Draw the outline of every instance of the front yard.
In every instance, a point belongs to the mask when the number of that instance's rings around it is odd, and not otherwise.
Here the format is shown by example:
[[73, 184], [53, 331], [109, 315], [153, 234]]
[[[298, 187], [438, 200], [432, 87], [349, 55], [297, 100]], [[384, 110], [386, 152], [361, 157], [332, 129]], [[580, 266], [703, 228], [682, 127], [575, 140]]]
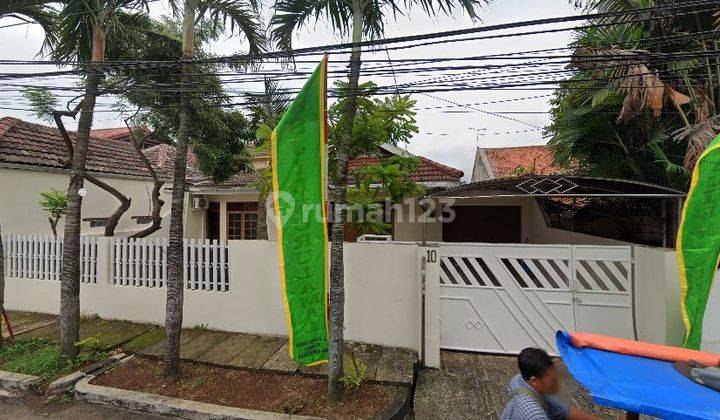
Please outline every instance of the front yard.
[[48, 315], [23, 312], [14, 312], [9, 315], [15, 331], [15, 340], [5, 341], [0, 349], [0, 370], [40, 377], [42, 389], [56, 379], [84, 368], [107, 357], [117, 350], [119, 346], [138, 340], [147, 332], [156, 329], [152, 326], [120, 321], [111, 321], [90, 317], [82, 318], [80, 328], [81, 340], [76, 344], [80, 353], [78, 357], [63, 368], [60, 362], [59, 328], [57, 317]]
[[385, 384], [364, 382], [358, 387], [349, 389], [341, 406], [329, 407], [327, 403], [327, 380], [321, 377], [298, 374], [285, 374], [261, 370], [253, 370], [214, 366], [183, 361], [181, 377], [167, 382], [162, 376], [162, 360], [154, 358], [136, 357], [131, 360], [95, 378], [91, 384], [137, 391], [226, 406], [288, 414], [340, 419], [375, 418], [386, 418], [383, 414], [398, 398], [402, 401], [407, 394], [403, 387]]

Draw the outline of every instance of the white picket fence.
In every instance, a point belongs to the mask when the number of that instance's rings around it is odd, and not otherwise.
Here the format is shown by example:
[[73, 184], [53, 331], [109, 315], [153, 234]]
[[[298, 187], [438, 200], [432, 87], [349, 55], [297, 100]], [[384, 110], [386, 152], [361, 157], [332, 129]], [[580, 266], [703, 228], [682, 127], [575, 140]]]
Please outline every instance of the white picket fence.
[[[123, 286], [150, 287], [164, 287], [167, 279], [167, 257], [168, 239], [138, 239], [118, 238], [113, 241], [111, 258], [112, 264], [112, 284]], [[214, 291], [225, 292], [229, 290], [228, 255], [228, 247], [219, 243], [215, 240], [203, 240], [185, 239], [184, 244], [184, 282], [187, 289], [191, 290]]]
[[[4, 237], [7, 276], [12, 277], [45, 280], [60, 280], [62, 266], [63, 244], [63, 238], [46, 235], [33, 235], [11, 234]], [[80, 241], [81, 283], [97, 283], [98, 277], [97, 263], [98, 247], [97, 237], [81, 236]]]
[[[161, 288], [166, 284], [168, 267], [167, 256], [168, 239], [146, 239], [112, 238], [108, 241], [99, 242], [98, 237], [82, 236], [80, 243], [81, 282], [97, 284], [99, 276], [110, 285]], [[10, 234], [4, 237], [7, 276], [11, 277], [40, 280], [59, 280], [61, 274], [63, 247], [63, 238], [41, 235]], [[188, 290], [225, 292], [229, 290], [228, 247], [215, 240], [201, 240], [185, 239], [184, 244], [184, 283]], [[98, 271], [98, 255], [109, 256], [105, 274]], [[109, 275], [109, 281], [104, 278]]]

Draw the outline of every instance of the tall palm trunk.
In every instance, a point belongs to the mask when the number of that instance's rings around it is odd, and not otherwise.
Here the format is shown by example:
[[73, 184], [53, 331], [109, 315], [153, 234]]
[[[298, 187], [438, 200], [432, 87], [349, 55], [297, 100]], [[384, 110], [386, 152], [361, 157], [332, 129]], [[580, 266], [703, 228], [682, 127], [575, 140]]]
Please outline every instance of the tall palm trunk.
[[164, 376], [169, 379], [177, 377], [180, 367], [180, 343], [183, 312], [183, 224], [185, 181], [187, 154], [189, 143], [189, 128], [190, 98], [188, 92], [191, 82], [190, 65], [186, 60], [192, 60], [194, 55], [195, 9], [195, 0], [185, 0], [184, 9], [183, 32], [183, 61], [181, 68], [180, 109], [172, 195], [168, 255], [168, 269], [166, 311], [166, 334], [164, 368]]
[[81, 212], [82, 198], [78, 192], [83, 186], [85, 174], [85, 165], [90, 132], [92, 126], [94, 109], [102, 76], [102, 72], [96, 64], [104, 60], [105, 39], [104, 28], [99, 24], [93, 29], [93, 39], [92, 62], [88, 68], [88, 73], [85, 84], [85, 94], [81, 108], [72, 162], [70, 169], [70, 179], [67, 196], [68, 200], [63, 242], [63, 255], [61, 277], [60, 328], [61, 354], [61, 362], [64, 366], [79, 353], [75, 345], [79, 340], [80, 304], [80, 254]]
[[[0, 318], [4, 315], [4, 302], [5, 280], [5, 259], [4, 244], [2, 234], [2, 226], [0, 223]], [[0, 346], [1, 348], [3, 344], [2, 327], [2, 319], [0, 319]]]
[[[329, 359], [328, 396], [330, 404], [337, 404], [342, 400], [343, 390], [341, 379], [344, 374], [344, 305], [345, 301], [344, 284], [344, 208], [347, 201], [347, 189], [349, 150], [353, 125], [357, 109], [357, 93], [361, 63], [361, 53], [359, 45], [355, 45], [351, 51], [349, 81], [348, 86], [346, 104], [343, 114], [344, 122], [340, 143], [337, 147], [336, 177], [334, 181], [333, 198], [335, 204], [331, 235], [330, 299], [329, 318]], [[352, 42], [356, 44], [362, 42], [363, 11], [362, 0], [354, 0], [353, 5], [353, 15]]]
[[269, 192], [264, 188], [262, 188], [259, 194], [258, 208], [257, 229], [257, 239], [264, 240], [268, 240], [267, 213], [267, 201], [269, 196]]

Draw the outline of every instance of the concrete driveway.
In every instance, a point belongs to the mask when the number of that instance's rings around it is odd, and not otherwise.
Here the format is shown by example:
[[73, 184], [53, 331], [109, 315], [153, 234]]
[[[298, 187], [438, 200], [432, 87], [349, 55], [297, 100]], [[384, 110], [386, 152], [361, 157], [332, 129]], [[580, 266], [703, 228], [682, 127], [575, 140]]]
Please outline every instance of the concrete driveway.
[[[424, 369], [420, 372], [415, 394], [414, 409], [416, 419], [497, 419], [509, 399], [507, 388], [509, 381], [518, 371], [515, 357], [461, 352], [443, 351], [441, 355], [442, 370]], [[567, 386], [564, 392], [564, 399], [579, 408], [603, 418], [617, 418], [618, 412], [602, 407], [593, 405], [587, 392], [567, 374]]]

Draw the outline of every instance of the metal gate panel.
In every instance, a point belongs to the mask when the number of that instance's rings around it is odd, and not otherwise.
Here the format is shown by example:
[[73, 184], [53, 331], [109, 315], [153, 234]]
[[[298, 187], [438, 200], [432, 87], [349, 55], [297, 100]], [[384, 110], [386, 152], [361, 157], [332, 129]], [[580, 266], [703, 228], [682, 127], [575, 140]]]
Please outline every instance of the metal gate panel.
[[545, 348], [555, 353], [554, 332], [559, 329], [574, 329], [574, 319], [570, 286], [571, 271], [569, 265], [570, 247], [562, 245], [528, 246], [518, 245], [480, 245], [441, 246], [440, 263], [441, 347], [451, 349], [500, 353], [517, 353], [529, 345]]
[[632, 251], [631, 247], [615, 246], [572, 246], [575, 274], [574, 303], [577, 331], [610, 335], [624, 338], [633, 339], [635, 335], [632, 319], [632, 294], [633, 288]]
[[515, 354], [527, 346], [541, 347], [556, 355], [554, 336], [556, 330], [576, 330], [632, 337], [631, 293], [632, 289], [632, 260], [630, 247], [611, 247], [551, 245], [501, 244], [454, 244], [440, 246], [440, 273], [441, 347], [449, 349]]

